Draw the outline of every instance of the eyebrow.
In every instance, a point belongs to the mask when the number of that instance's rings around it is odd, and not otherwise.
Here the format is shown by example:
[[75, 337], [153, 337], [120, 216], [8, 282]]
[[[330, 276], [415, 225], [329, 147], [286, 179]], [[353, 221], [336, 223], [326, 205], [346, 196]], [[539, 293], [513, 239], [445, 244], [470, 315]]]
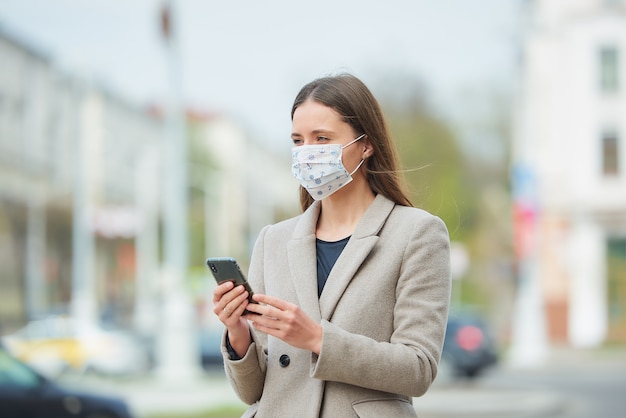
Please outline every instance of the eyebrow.
[[[325, 134], [336, 135], [337, 133], [331, 130], [327, 129], [316, 129], [312, 131], [311, 132], [311, 133], [316, 135], [319, 134]], [[299, 133], [295, 132], [292, 132], [291, 137], [302, 137], [303, 135]]]

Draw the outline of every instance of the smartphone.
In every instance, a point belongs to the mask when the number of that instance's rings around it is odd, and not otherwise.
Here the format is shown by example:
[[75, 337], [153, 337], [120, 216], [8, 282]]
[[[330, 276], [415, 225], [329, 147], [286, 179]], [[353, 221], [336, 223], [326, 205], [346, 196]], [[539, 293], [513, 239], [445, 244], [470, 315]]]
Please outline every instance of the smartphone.
[[[247, 291], [249, 303], [257, 303], [252, 298], [253, 292], [246, 278], [235, 259], [230, 257], [211, 257], [206, 260], [207, 266], [213, 275], [217, 283], [220, 284], [226, 281], [232, 281], [237, 286], [242, 284]], [[250, 313], [251, 314], [255, 313], [245, 310], [244, 314]]]

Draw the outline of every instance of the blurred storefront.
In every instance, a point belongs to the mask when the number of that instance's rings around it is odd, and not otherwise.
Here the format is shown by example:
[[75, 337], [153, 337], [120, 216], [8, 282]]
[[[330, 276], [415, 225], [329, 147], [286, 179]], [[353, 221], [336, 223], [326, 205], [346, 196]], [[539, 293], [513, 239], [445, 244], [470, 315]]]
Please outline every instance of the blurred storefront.
[[[126, 286], [127, 281], [134, 282], [135, 270], [126, 253], [134, 254], [135, 239], [140, 232], [136, 225], [120, 234], [118, 218], [101, 219], [105, 210], [111, 206], [132, 208], [135, 216], [137, 179], [144, 155], [154, 148], [158, 148], [162, 135], [162, 122], [144, 110], [135, 107], [95, 84], [57, 70], [49, 57], [15, 35], [0, 31], [0, 59], [3, 64], [0, 85], [0, 235], [6, 259], [2, 273], [2, 327], [14, 327], [26, 320], [53, 313], [69, 313], [77, 298], [88, 310], [84, 312], [96, 319], [102, 315], [101, 308], [116, 300], [132, 298], [133, 286]], [[120, 293], [114, 289], [132, 288]], [[158, 176], [154, 176], [151, 182], [158, 183]], [[119, 312], [129, 314], [130, 308]]]
[[[137, 106], [96, 83], [60, 71], [46, 54], [0, 27], [0, 230], [0, 334], [16, 328], [33, 318], [55, 313], [71, 314], [77, 307], [85, 315], [126, 328], [154, 322], [160, 298], [163, 224], [163, 144], [166, 131], [162, 112]], [[238, 257], [245, 267], [253, 240], [262, 226], [297, 212], [297, 185], [291, 181], [287, 153], [279, 158], [251, 140], [238, 126], [222, 117], [195, 112], [186, 112], [186, 122], [189, 127], [189, 241], [190, 276], [209, 275], [202, 267], [208, 255], [228, 255]], [[264, 182], [258, 174], [261, 169], [273, 182]]]
[[[535, 0], [525, 2], [525, 29], [522, 41], [521, 74], [517, 106], [514, 163], [516, 169], [522, 168], [533, 177], [531, 212], [517, 211], [516, 222], [519, 238], [525, 234], [530, 216], [534, 225], [532, 240], [534, 250], [531, 263], [536, 267], [529, 272], [539, 285], [539, 305], [546, 324], [547, 339], [550, 344], [580, 347], [595, 347], [609, 343], [626, 344], [626, 116], [626, 0]], [[523, 202], [516, 201], [516, 209], [524, 208]]]

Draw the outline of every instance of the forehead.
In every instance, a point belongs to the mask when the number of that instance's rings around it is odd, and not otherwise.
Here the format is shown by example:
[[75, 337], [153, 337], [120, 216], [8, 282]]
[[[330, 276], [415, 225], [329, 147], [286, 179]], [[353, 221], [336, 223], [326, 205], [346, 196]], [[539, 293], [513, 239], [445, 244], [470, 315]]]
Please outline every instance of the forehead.
[[293, 132], [302, 134], [313, 131], [325, 130], [334, 131], [350, 128], [350, 125], [343, 121], [342, 117], [337, 111], [332, 108], [315, 101], [307, 100], [297, 107], [294, 112], [292, 122]]

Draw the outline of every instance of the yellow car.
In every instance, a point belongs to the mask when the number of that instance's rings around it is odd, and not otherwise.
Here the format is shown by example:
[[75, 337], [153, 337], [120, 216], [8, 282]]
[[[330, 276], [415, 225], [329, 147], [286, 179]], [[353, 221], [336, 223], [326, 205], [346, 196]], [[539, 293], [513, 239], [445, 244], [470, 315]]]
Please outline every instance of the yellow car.
[[94, 324], [75, 320], [67, 317], [58, 317], [54, 316], [30, 322], [25, 327], [10, 335], [3, 337], [3, 343], [14, 356], [45, 374], [55, 376], [67, 370], [84, 372], [91, 371], [104, 374], [128, 375], [146, 371], [148, 367], [148, 359], [146, 351], [132, 335], [123, 332], [106, 330]]

